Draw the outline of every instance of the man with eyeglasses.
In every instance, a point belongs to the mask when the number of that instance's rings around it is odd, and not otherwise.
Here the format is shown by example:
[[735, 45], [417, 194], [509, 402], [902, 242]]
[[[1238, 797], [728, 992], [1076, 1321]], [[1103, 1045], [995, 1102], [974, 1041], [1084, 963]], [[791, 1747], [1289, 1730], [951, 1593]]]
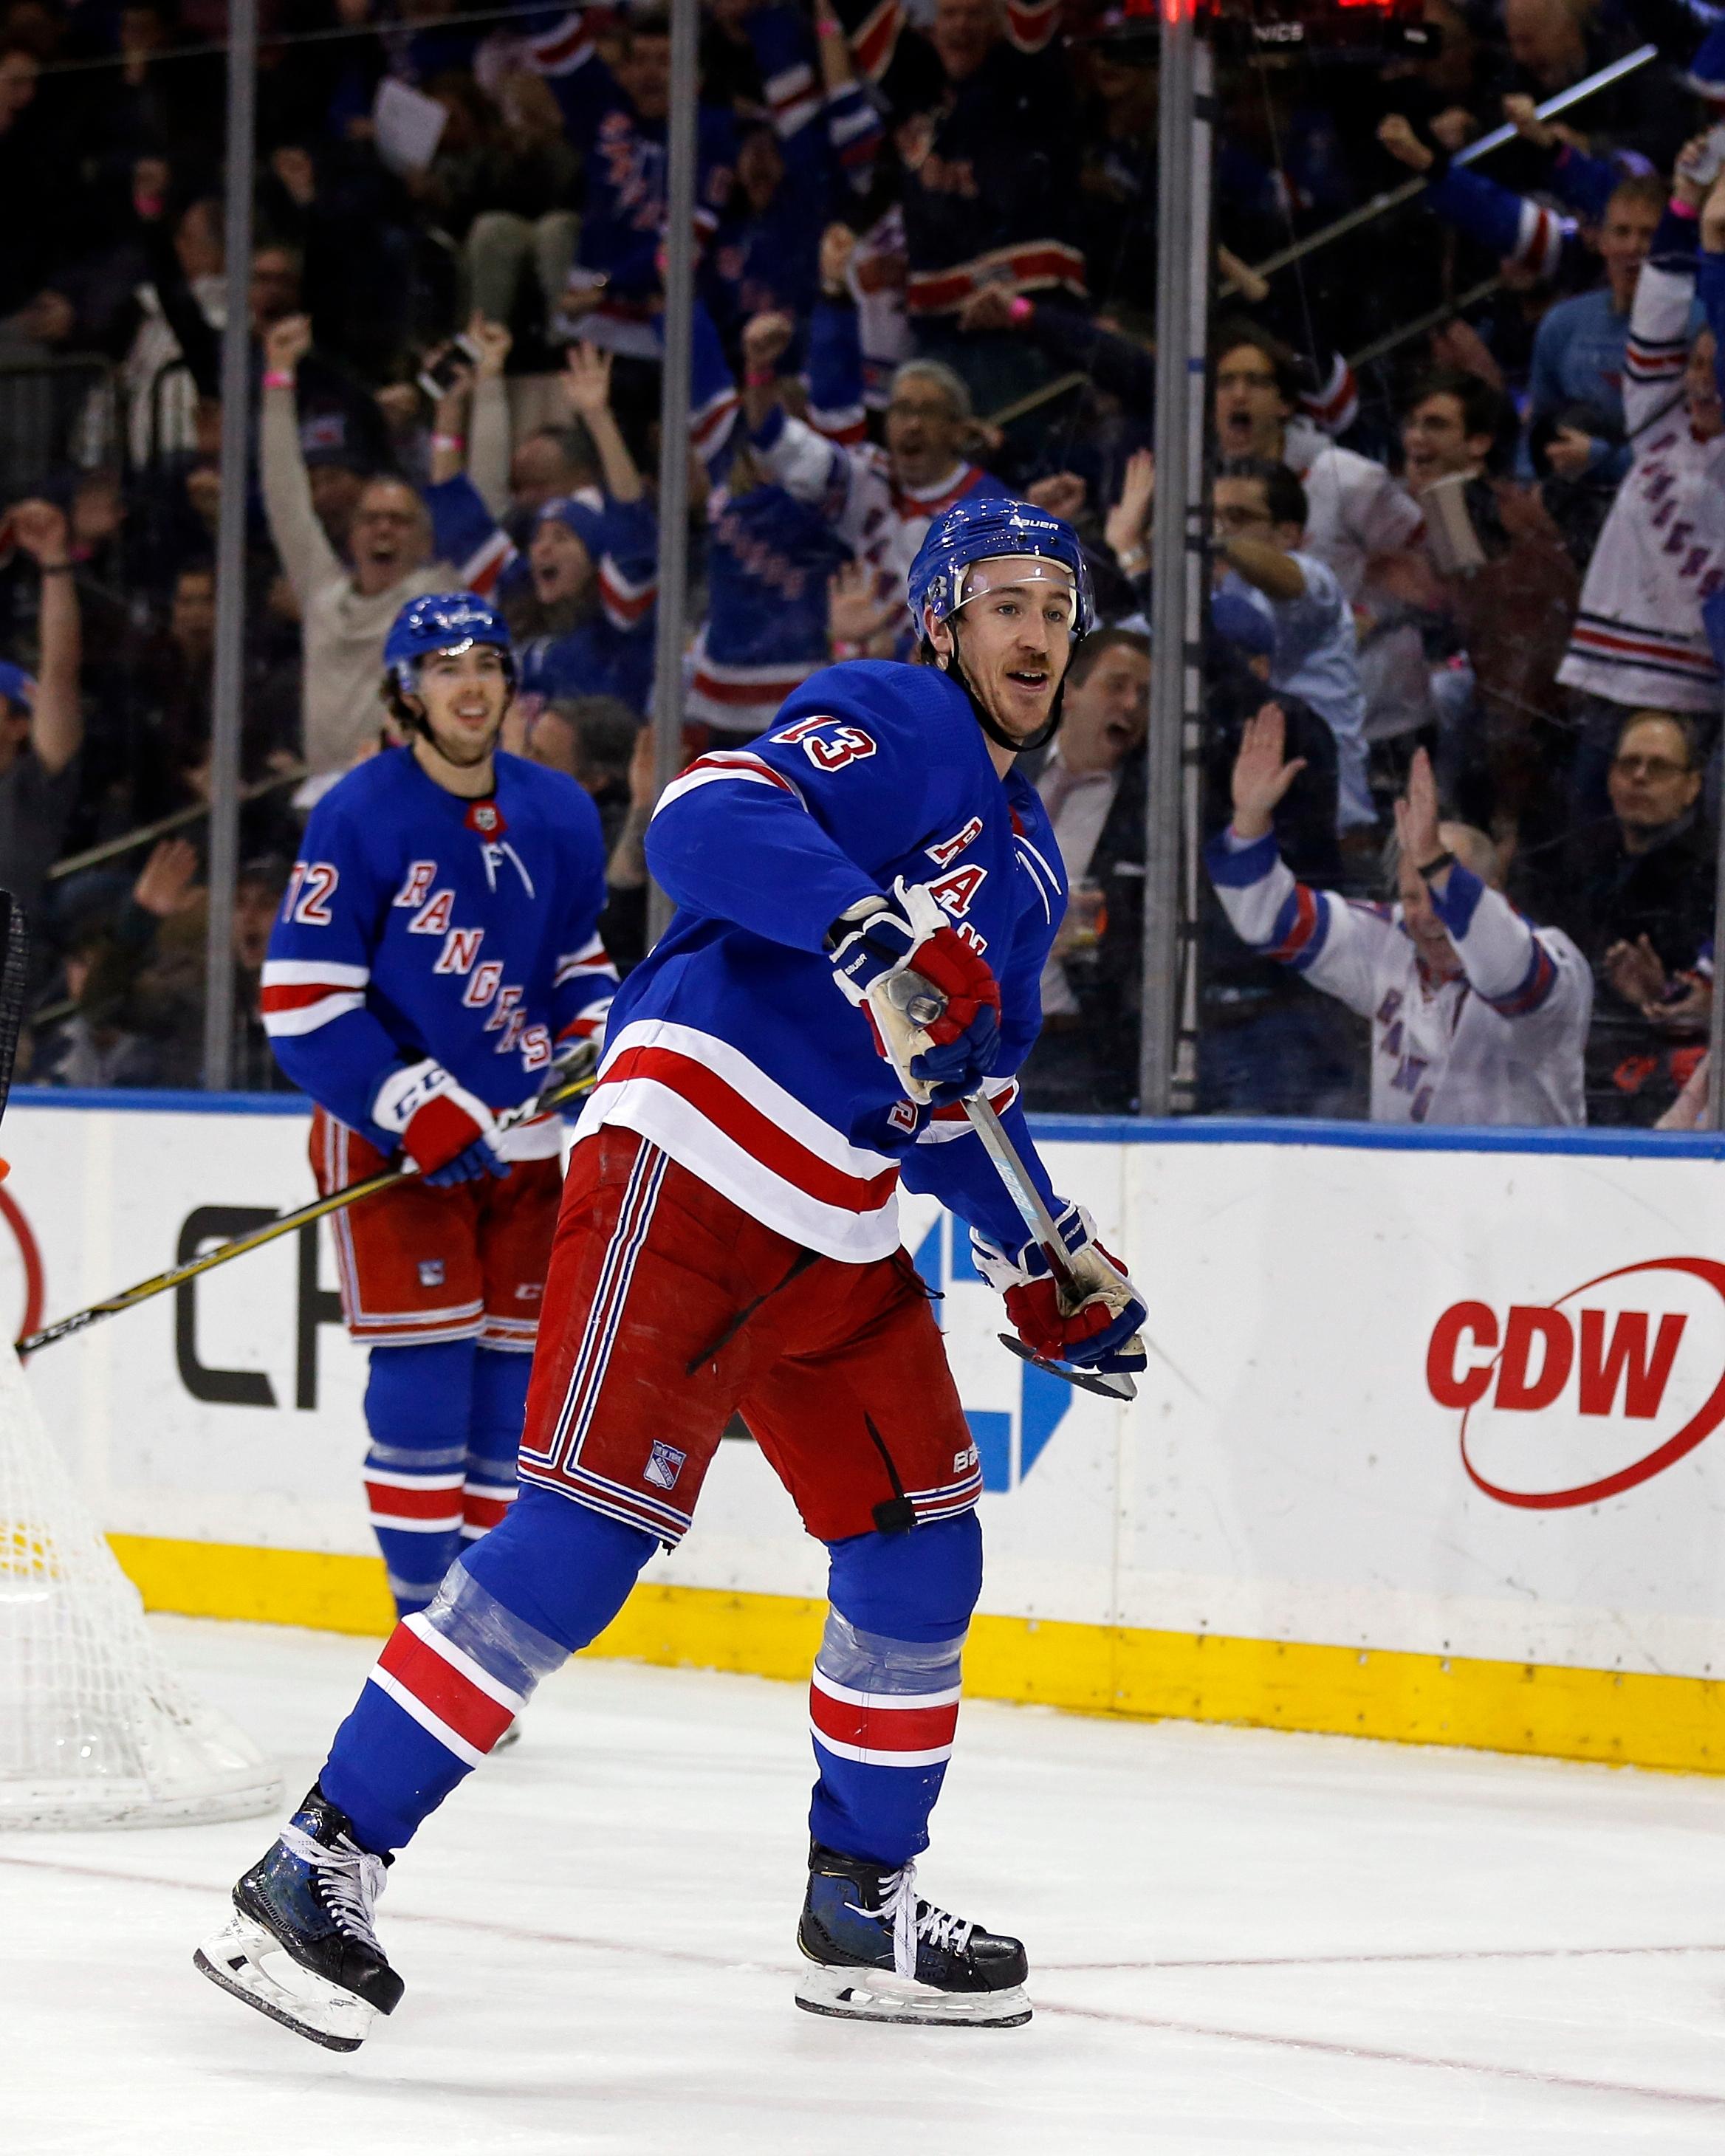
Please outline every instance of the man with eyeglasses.
[[1712, 932], [1716, 849], [1702, 805], [1702, 770], [1691, 722], [1674, 712], [1650, 709], [1633, 712], [1620, 730], [1605, 779], [1611, 814], [1577, 834], [1553, 886], [1552, 906], [1595, 970], [1599, 998], [1587, 1060], [1589, 1121], [1645, 1125], [1669, 1106], [1692, 1071], [1705, 1045], [1706, 1019], [1695, 993], [1707, 974], [1700, 957]]
[[829, 519], [837, 536], [895, 586], [902, 583], [932, 521], [961, 501], [1009, 495], [1011, 490], [963, 454], [973, 424], [968, 390], [956, 372], [936, 360], [911, 360], [898, 368], [892, 379], [883, 445], [864, 442], [850, 447], [824, 437], [814, 426], [784, 409], [777, 365], [790, 343], [793, 326], [783, 315], [755, 316], [744, 331], [745, 403], [752, 450], [766, 474], [795, 500], [817, 507]]
[[1301, 411], [1294, 357], [1254, 325], [1240, 324], [1219, 330], [1213, 388], [1215, 434], [1225, 458], [1249, 457], [1286, 465], [1305, 488], [1308, 508], [1302, 547], [1333, 572], [1351, 602], [1371, 581], [1373, 564], [1416, 543], [1423, 521], [1419, 506], [1383, 465], [1340, 446]]

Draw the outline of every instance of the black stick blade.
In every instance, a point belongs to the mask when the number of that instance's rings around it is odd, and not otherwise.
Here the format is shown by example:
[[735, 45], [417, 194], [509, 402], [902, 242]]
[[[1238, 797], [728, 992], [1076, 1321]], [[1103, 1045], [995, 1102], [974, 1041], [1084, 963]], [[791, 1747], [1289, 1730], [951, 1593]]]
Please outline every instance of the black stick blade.
[[11, 1086], [25, 1003], [28, 950], [28, 937], [23, 911], [12, 893], [0, 888], [0, 1115], [3, 1115]]
[[1118, 1402], [1135, 1397], [1136, 1388], [1129, 1378], [1122, 1379], [1053, 1362], [1039, 1356], [1018, 1337], [1003, 1332], [997, 1336], [1001, 1344], [1022, 1361], [1071, 1385]]

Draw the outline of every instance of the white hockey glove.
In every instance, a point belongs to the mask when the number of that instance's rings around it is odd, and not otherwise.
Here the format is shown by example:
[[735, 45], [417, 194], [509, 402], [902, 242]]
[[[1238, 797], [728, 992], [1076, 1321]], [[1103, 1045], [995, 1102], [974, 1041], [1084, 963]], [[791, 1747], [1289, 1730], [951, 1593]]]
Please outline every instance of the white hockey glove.
[[1085, 1292], [1075, 1308], [1055, 1282], [1045, 1253], [1034, 1240], [1009, 1252], [973, 1227], [970, 1245], [978, 1270], [1004, 1298], [1008, 1314], [1024, 1345], [1044, 1360], [1070, 1363], [1107, 1373], [1142, 1372], [1148, 1358], [1138, 1333], [1147, 1315], [1146, 1302], [1122, 1266], [1095, 1239], [1094, 1221], [1086, 1209], [1072, 1202], [1055, 1201], [1055, 1219], [1071, 1271]]
[[911, 1100], [922, 1103], [952, 1101], [975, 1091], [990, 1073], [1000, 1037], [1000, 997], [997, 981], [980, 954], [961, 938], [929, 891], [898, 878], [891, 894], [863, 901], [835, 921], [827, 937], [835, 983], [849, 1001], [865, 1010], [872, 1023], [879, 1050], [893, 1066]]
[[511, 1168], [496, 1152], [493, 1141], [495, 1122], [491, 1111], [434, 1059], [427, 1059], [391, 1072], [378, 1087], [371, 1106], [371, 1119], [382, 1129], [395, 1134], [427, 1183], [439, 1188], [485, 1175], [507, 1177]]

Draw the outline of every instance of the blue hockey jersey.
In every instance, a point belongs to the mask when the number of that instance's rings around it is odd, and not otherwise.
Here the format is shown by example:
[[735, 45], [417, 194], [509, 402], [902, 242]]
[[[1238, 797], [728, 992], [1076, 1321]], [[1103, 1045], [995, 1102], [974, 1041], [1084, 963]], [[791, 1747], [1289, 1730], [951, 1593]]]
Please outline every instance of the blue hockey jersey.
[[[388, 1154], [398, 1149], [399, 1136], [373, 1124], [368, 1111], [380, 1082], [397, 1066], [431, 1056], [495, 1111], [531, 1099], [542, 1084], [558, 1034], [601, 1014], [617, 983], [596, 928], [605, 900], [604, 852], [597, 809], [573, 779], [505, 753], [496, 757], [497, 790], [488, 802], [465, 801], [439, 788], [403, 748], [370, 759], [342, 778], [315, 807], [273, 932], [262, 979], [261, 1010], [279, 1061], [290, 1078], [333, 1115]], [[518, 1158], [557, 1149], [555, 1121], [511, 1134], [504, 1148]]]
[[845, 1262], [872, 1261], [896, 1248], [896, 1184], [929, 1192], [1009, 1247], [1024, 1240], [1017, 1214], [959, 1109], [915, 1108], [875, 1046], [870, 1024], [834, 984], [823, 940], [836, 916], [901, 876], [929, 887], [958, 932], [983, 952], [1001, 985], [1004, 1032], [990, 1093], [1027, 1159], [1034, 1159], [1012, 1079], [1040, 1028], [1039, 978], [1067, 897], [1060, 858], [1036, 791], [1014, 770], [1001, 780], [964, 692], [937, 670], [859, 661], [817, 672], [787, 701], [773, 731], [749, 747], [701, 757], [662, 796], [646, 837], [648, 863], [678, 907], [670, 930], [617, 993], [598, 1085], [578, 1126], [578, 1137], [610, 1122], [636, 1130], [761, 1222], [806, 1246]]

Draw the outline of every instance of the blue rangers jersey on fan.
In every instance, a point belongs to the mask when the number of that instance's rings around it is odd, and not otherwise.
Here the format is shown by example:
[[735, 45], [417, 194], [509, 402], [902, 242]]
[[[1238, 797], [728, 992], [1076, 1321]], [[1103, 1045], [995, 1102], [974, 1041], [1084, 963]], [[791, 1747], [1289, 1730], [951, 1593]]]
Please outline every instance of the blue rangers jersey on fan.
[[1018, 1215], [959, 1108], [915, 1108], [875, 1046], [870, 1020], [838, 990], [823, 943], [836, 916], [902, 878], [929, 887], [957, 932], [983, 953], [1001, 985], [1004, 1029], [990, 1095], [1027, 1160], [1034, 1161], [1013, 1077], [1040, 1030], [1039, 977], [1067, 900], [1059, 854], [1036, 791], [1015, 769], [999, 778], [966, 695], [938, 670], [862, 661], [819, 671], [788, 699], [773, 730], [746, 748], [711, 752], [692, 765], [663, 795], [646, 836], [648, 863], [678, 907], [670, 931], [621, 988], [613, 1006], [599, 1082], [578, 1126], [578, 1137], [611, 1122], [637, 1131], [758, 1220], [805, 1246], [846, 1262], [870, 1262], [896, 1249], [896, 1184], [932, 1193], [1008, 1248], [1024, 1240]]
[[[559, 1035], [591, 1029], [617, 985], [596, 928], [607, 893], [599, 818], [589, 797], [572, 778], [505, 753], [496, 756], [496, 793], [482, 802], [463, 800], [436, 785], [405, 748], [383, 752], [344, 777], [315, 807], [273, 932], [262, 980], [261, 1010], [278, 1059], [287, 1075], [331, 1113], [388, 1154], [398, 1150], [399, 1136], [373, 1123], [369, 1111], [380, 1082], [400, 1065], [431, 1056], [494, 1111], [532, 1099], [542, 1086]], [[510, 1134], [502, 1148], [516, 1158], [557, 1150], [555, 1120]]]

